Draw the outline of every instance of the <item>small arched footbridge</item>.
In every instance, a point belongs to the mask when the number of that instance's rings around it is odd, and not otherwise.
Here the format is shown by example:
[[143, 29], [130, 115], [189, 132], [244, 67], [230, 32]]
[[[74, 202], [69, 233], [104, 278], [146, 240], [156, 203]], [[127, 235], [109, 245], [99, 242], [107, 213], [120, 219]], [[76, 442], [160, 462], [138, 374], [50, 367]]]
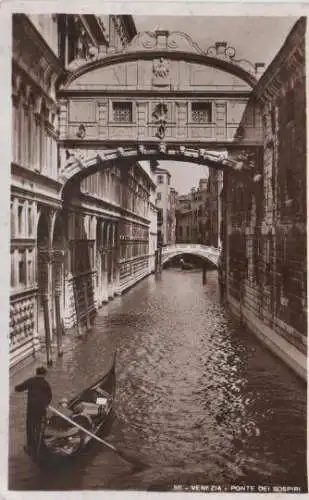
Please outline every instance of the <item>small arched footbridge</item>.
[[185, 243], [183, 244], [179, 244], [169, 245], [162, 248], [162, 265], [166, 264], [170, 260], [175, 257], [187, 254], [197, 256], [211, 263], [218, 268], [218, 264], [220, 253], [220, 249], [215, 247], [199, 244], [195, 244]]

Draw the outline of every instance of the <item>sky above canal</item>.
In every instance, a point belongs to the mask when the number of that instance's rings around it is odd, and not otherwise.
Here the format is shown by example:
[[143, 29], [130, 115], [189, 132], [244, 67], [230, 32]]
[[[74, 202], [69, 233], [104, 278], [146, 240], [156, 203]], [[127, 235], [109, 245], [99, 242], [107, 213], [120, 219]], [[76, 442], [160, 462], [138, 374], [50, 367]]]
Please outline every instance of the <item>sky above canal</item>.
[[[236, 49], [236, 58], [248, 60], [253, 63], [262, 62], [268, 66], [282, 45], [297, 19], [291, 16], [281, 17], [243, 16], [239, 17], [211, 16], [153, 16], [134, 16], [135, 23], [138, 31], [154, 31], [158, 29], [173, 31], [182, 31], [186, 33], [199, 45], [201, 49], [206, 51], [208, 47], [217, 41], [225, 41]], [[198, 165], [173, 162], [160, 162], [161, 167], [169, 170], [172, 176], [171, 185], [181, 194], [187, 193], [191, 187], [196, 187], [200, 178], [207, 177], [207, 167]]]

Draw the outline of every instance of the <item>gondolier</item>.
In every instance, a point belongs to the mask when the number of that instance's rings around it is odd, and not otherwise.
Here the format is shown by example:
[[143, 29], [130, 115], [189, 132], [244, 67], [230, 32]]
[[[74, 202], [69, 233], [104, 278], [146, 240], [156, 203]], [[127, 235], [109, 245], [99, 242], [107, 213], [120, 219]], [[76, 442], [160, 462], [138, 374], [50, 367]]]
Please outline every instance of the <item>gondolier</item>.
[[26, 427], [27, 435], [27, 444], [26, 451], [31, 455], [37, 455], [39, 451], [40, 441], [40, 437], [42, 433], [42, 428], [46, 414], [46, 410], [52, 399], [52, 393], [50, 385], [45, 378], [46, 370], [43, 366], [36, 369], [36, 375], [27, 379], [22, 383], [15, 387], [15, 391], [19, 392], [26, 391], [28, 392]]

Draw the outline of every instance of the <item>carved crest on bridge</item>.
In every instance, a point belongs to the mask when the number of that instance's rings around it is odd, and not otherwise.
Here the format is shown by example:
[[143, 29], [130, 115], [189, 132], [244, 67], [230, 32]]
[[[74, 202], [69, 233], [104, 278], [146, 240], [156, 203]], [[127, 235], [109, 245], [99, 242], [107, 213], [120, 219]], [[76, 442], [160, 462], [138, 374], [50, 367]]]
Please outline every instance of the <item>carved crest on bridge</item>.
[[170, 82], [170, 78], [169, 77], [170, 73], [169, 62], [168, 60], [162, 57], [158, 59], [154, 59], [153, 64], [153, 75], [152, 84], [153, 86], [164, 87], [169, 86]]

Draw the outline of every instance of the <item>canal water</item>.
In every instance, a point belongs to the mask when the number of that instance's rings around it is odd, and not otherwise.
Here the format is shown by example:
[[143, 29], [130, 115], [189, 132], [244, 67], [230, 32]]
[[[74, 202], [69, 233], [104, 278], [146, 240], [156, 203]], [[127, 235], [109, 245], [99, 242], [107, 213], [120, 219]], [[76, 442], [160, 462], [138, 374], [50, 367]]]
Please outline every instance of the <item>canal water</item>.
[[48, 378], [53, 387], [54, 403], [63, 396], [72, 396], [101, 375], [110, 365], [114, 351], [117, 350], [117, 394], [115, 406], [115, 416], [106, 438], [115, 446], [146, 461], [150, 467], [143, 470], [135, 470], [118, 456], [98, 443], [93, 442], [85, 452], [66, 467], [42, 472], [36, 468], [23, 452], [25, 395], [11, 393], [9, 489], [43, 490], [128, 489], [160, 491], [184, 489], [189, 485], [219, 485], [229, 490], [242, 485], [271, 488], [285, 486], [297, 487], [306, 492], [306, 389], [304, 384], [254, 337], [234, 320], [220, 303], [216, 271], [208, 272], [207, 284], [203, 286], [201, 271], [182, 271], [178, 269], [164, 270], [161, 277], [150, 276], [124, 295], [104, 306], [97, 317], [92, 331], [82, 340], [75, 339], [67, 345], [63, 359], [55, 364], [49, 371]]

